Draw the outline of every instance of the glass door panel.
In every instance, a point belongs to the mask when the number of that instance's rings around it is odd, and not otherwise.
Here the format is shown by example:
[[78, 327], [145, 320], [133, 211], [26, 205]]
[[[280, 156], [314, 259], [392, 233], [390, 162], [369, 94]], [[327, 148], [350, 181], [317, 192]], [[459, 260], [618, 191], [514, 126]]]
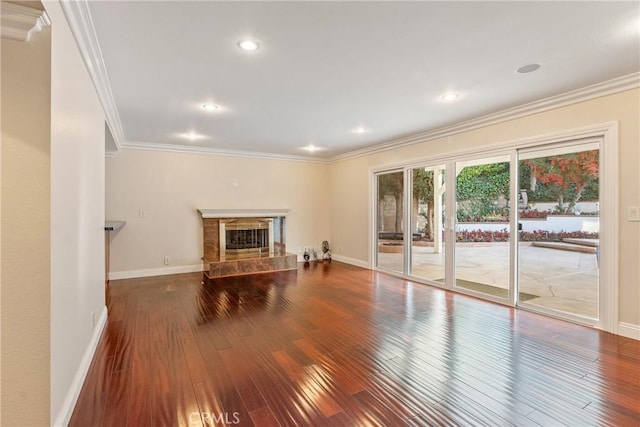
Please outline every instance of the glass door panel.
[[446, 165], [441, 165], [410, 169], [412, 189], [411, 206], [411, 233], [412, 237], [410, 275], [445, 284], [445, 244], [443, 231], [445, 208], [445, 179]]
[[376, 267], [399, 273], [404, 273], [404, 222], [405, 218], [404, 203], [404, 171], [396, 171], [376, 174], [376, 229], [377, 233], [376, 240]]
[[456, 186], [455, 193], [456, 197], [455, 282], [455, 287], [480, 294], [491, 299], [505, 300], [509, 297], [510, 277], [510, 219], [509, 215], [510, 175], [510, 155], [504, 155], [495, 157], [455, 162]]
[[599, 142], [576, 145], [553, 147], [518, 153], [520, 201], [518, 207], [518, 222], [520, 226], [518, 250], [518, 304], [544, 311], [552, 311], [558, 314], [598, 320], [599, 284], [599, 233], [600, 229], [599, 212]]

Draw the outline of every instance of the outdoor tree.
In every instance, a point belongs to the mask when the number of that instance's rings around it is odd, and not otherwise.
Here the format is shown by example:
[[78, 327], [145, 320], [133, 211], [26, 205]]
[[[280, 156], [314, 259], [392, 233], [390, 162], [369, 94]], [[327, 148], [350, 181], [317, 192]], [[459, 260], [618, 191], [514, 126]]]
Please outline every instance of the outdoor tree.
[[[395, 231], [400, 233], [403, 229], [402, 225], [403, 219], [403, 198], [404, 194], [403, 185], [403, 176], [401, 172], [380, 175], [378, 179], [378, 195], [380, 210], [379, 214], [382, 215], [382, 203], [387, 196], [393, 198], [395, 202]], [[427, 171], [419, 168], [413, 170], [412, 215], [412, 219], [414, 222], [417, 218], [420, 203], [427, 205], [427, 217], [429, 225], [432, 227], [433, 217], [433, 171]]]
[[[402, 232], [403, 200], [404, 189], [403, 180], [403, 172], [397, 172], [380, 175], [378, 177], [378, 205], [380, 210], [382, 210], [383, 203], [385, 196], [391, 196], [395, 201], [395, 232]], [[382, 216], [382, 211], [380, 211], [378, 215]]]
[[581, 197], [587, 186], [599, 178], [599, 150], [590, 150], [575, 153], [525, 160], [525, 164], [531, 169], [531, 190], [535, 192], [537, 181], [546, 185], [554, 195], [558, 204], [557, 208], [559, 212], [564, 213], [570, 212]]
[[434, 201], [434, 171], [428, 171], [422, 168], [413, 169], [413, 190], [412, 194], [413, 198], [413, 206], [412, 219], [414, 223], [417, 222], [417, 218], [420, 213], [419, 210], [419, 204], [426, 204], [427, 208], [425, 214], [427, 222], [428, 237], [433, 235]]
[[500, 194], [509, 195], [510, 170], [508, 162], [502, 162], [464, 167], [457, 176], [456, 192], [458, 200], [466, 200], [478, 198], [492, 199], [497, 198]]
[[496, 163], [477, 165], [464, 167], [457, 176], [456, 181], [456, 190], [457, 200], [461, 202], [460, 210], [458, 212], [458, 217], [475, 217], [480, 219], [488, 215], [494, 214], [495, 207], [494, 203], [502, 195], [508, 198], [509, 194], [510, 176], [509, 162]]

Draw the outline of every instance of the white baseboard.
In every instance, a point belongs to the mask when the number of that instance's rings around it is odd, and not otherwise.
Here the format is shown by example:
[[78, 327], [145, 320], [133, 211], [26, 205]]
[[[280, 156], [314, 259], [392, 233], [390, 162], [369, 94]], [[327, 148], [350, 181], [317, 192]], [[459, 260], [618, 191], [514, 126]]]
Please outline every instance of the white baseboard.
[[198, 264], [196, 265], [178, 266], [157, 268], [151, 269], [114, 272], [109, 272], [109, 279], [112, 280], [126, 279], [146, 277], [159, 276], [203, 271], [203, 264]]
[[640, 340], [640, 325], [633, 324], [624, 322], [619, 322], [618, 327], [618, 334], [622, 336], [638, 340]]
[[359, 267], [367, 269], [370, 269], [369, 263], [367, 261], [363, 261], [361, 260], [348, 257], [345, 256], [332, 254], [332, 259], [336, 261], [341, 262]]
[[55, 419], [53, 426], [58, 427], [64, 427], [68, 425], [87, 374], [89, 369], [100, 338], [107, 321], [107, 307], [105, 306], [102, 311], [98, 323], [94, 329], [92, 336], [74, 377], [73, 381], [67, 393], [66, 397], [60, 410]]

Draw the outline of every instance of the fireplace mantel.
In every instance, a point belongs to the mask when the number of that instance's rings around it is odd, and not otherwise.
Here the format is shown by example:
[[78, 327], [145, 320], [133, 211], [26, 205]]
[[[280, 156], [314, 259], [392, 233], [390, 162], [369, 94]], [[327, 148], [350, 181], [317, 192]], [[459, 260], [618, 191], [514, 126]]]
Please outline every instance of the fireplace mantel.
[[255, 218], [262, 217], [266, 218], [275, 217], [286, 217], [290, 209], [197, 209], [202, 218]]

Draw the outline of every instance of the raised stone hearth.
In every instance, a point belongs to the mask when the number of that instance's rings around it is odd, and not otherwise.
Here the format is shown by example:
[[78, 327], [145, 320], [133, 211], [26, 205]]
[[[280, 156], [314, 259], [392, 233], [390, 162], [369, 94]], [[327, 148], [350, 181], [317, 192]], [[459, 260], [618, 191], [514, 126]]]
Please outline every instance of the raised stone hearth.
[[286, 252], [285, 239], [285, 223], [287, 210], [257, 210], [253, 209], [231, 210], [199, 209], [203, 222], [203, 266], [206, 277], [211, 278], [289, 270], [297, 270], [297, 256]]
[[276, 271], [293, 270], [297, 269], [297, 256], [294, 254], [288, 254], [271, 254], [255, 255], [249, 258], [244, 258], [210, 262], [206, 275], [210, 278], [223, 277]]

